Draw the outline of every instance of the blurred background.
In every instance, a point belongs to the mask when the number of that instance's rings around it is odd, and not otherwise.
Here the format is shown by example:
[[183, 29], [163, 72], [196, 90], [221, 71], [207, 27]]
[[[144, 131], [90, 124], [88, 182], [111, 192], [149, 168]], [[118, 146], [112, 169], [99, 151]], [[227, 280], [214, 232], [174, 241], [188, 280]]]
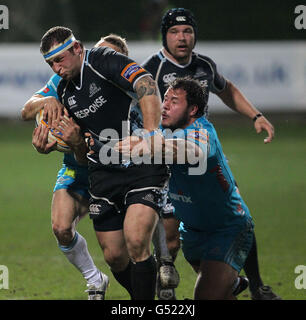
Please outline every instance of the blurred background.
[[[28, 97], [47, 81], [52, 72], [45, 63], [39, 53], [39, 45], [42, 35], [52, 26], [63, 25], [71, 28], [77, 38], [83, 41], [87, 47], [91, 46], [102, 36], [111, 33], [116, 33], [126, 38], [129, 44], [131, 57], [140, 63], [161, 47], [160, 26], [161, 17], [166, 10], [172, 7], [186, 7], [195, 13], [199, 28], [197, 45], [195, 50], [212, 58], [216, 62], [220, 72], [236, 84], [259, 109], [270, 112], [306, 111], [306, 52], [305, 29], [297, 30], [295, 26], [295, 19], [299, 16], [294, 11], [301, 1], [289, 0], [251, 1], [233, 0], [205, 1], [195, 0], [191, 1], [181, 0], [135, 0], [127, 2], [122, 0], [112, 1], [90, 0], [86, 2], [78, 0], [55, 0], [51, 2], [43, 0], [8, 0], [0, 2], [9, 8], [9, 29], [0, 29], [0, 117], [17, 117], [21, 106]], [[228, 112], [228, 108], [224, 108], [218, 99], [212, 96], [210, 102], [212, 112]]]
[[[274, 291], [284, 299], [306, 299], [306, 290], [297, 285], [295, 269], [299, 265], [305, 265], [306, 189], [306, 29], [295, 29], [296, 18], [306, 26], [306, 22], [295, 11], [296, 6], [301, 5], [303, 1], [287, 0], [259, 0], [253, 1], [237, 0], [116, 0], [51, 0], [0, 0], [1, 5], [6, 5], [9, 11], [9, 20], [5, 21], [0, 7], [0, 148], [1, 152], [0, 169], [0, 265], [8, 266], [10, 277], [8, 290], [0, 289], [0, 299], [86, 299], [85, 285], [80, 275], [67, 261], [58, 249], [50, 226], [50, 206], [55, 179], [62, 162], [62, 153], [54, 152], [47, 156], [36, 153], [31, 144], [31, 137], [34, 126], [32, 121], [25, 123], [20, 120], [20, 111], [27, 99], [45, 84], [52, 72], [39, 53], [40, 39], [49, 28], [58, 25], [69, 26], [88, 49], [103, 36], [113, 32], [127, 38], [130, 56], [140, 63], [161, 48], [160, 23], [163, 13], [170, 7], [182, 7], [190, 9], [196, 17], [199, 30], [195, 51], [210, 57], [216, 62], [220, 72], [238, 86], [246, 96], [274, 124], [276, 133], [274, 141], [268, 145], [263, 144], [266, 133], [256, 134], [252, 121], [230, 110], [214, 94], [210, 95], [210, 117], [217, 129], [220, 140], [244, 199], [249, 207], [255, 222], [260, 268], [264, 283], [272, 286]], [[106, 265], [92, 229], [92, 222], [86, 217], [77, 228], [86, 239], [91, 253], [98, 266], [111, 277], [111, 285], [106, 299], [128, 299], [127, 294], [113, 278]], [[176, 264], [181, 276], [181, 283], [177, 291], [178, 299], [191, 298], [196, 276], [180, 253]], [[251, 299], [247, 291], [239, 298]], [[8, 29], [3, 28], [7, 23]]]

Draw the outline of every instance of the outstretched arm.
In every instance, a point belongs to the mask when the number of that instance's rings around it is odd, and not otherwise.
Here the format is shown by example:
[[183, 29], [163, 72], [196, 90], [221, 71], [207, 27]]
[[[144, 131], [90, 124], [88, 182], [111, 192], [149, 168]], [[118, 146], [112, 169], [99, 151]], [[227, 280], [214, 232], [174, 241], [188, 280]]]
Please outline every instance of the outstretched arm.
[[[225, 89], [221, 92], [217, 94], [222, 101], [229, 107], [233, 110], [246, 116], [250, 118], [250, 119], [254, 119], [260, 113], [243, 94], [233, 83], [227, 80], [227, 84]], [[268, 143], [272, 141], [274, 137], [274, 127], [263, 115], [254, 120], [254, 126], [257, 133], [260, 133], [263, 129], [268, 133], [268, 137], [264, 139], [264, 143]]]

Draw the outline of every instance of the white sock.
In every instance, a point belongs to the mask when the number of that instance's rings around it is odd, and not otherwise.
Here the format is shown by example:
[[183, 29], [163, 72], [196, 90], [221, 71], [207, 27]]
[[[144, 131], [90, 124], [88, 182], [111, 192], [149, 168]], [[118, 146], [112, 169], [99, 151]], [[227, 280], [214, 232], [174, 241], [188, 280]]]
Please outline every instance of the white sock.
[[71, 263], [81, 272], [83, 276], [86, 280], [88, 284], [94, 284], [99, 285], [101, 282], [100, 271], [95, 265], [92, 258], [89, 253], [87, 245], [85, 238], [80, 235], [79, 233], [75, 232], [75, 235], [70, 245], [66, 246], [59, 245], [60, 249]]
[[172, 262], [172, 258], [168, 250], [166, 239], [166, 235], [164, 227], [162, 220], [162, 218], [160, 218], [156, 227], [155, 231], [153, 235], [153, 242], [156, 254], [156, 257], [158, 261], [161, 259], [167, 259], [165, 260], [171, 259]]

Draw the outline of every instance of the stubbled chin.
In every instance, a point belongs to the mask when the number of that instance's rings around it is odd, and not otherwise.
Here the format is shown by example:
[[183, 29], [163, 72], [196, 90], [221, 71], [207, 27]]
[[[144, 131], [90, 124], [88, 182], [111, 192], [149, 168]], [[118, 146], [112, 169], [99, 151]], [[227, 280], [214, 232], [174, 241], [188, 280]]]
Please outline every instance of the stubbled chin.
[[188, 62], [189, 61], [189, 57], [188, 54], [184, 53], [179, 53], [181, 54], [177, 54], [175, 57], [175, 58], [180, 64], [184, 64]]
[[163, 121], [162, 120], [161, 124], [165, 129], [167, 126], [166, 120], [165, 122]]

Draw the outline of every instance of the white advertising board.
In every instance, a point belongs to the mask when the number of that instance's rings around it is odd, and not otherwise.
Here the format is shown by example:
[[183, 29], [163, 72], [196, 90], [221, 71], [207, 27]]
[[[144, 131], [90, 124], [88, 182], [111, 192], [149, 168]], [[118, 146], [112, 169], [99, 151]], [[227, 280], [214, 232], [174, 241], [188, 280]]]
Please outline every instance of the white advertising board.
[[[238, 86], [248, 99], [262, 111], [306, 111], [306, 42], [222, 42], [218, 43], [208, 42], [198, 42], [195, 51], [208, 56], [216, 62], [219, 72]], [[27, 45], [21, 44], [0, 44], [0, 116], [11, 117], [18, 117], [21, 109], [26, 100], [46, 83], [53, 72], [42, 58], [39, 52], [38, 44], [31, 44]], [[160, 49], [160, 43], [154, 42], [129, 42], [130, 56], [140, 63], [153, 53]], [[211, 112], [228, 111], [217, 96], [211, 94], [209, 102]], [[87, 49], [93, 44], [86, 44]]]

